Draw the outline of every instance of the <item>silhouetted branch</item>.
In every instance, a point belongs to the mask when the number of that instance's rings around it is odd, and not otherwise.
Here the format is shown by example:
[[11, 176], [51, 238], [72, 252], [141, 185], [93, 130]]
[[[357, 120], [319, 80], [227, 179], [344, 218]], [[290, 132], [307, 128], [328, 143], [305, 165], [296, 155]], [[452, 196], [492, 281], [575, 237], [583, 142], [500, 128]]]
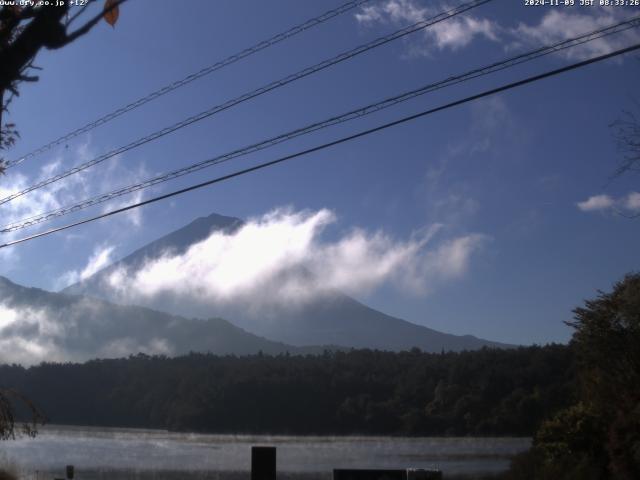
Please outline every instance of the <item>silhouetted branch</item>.
[[128, 0], [118, 0], [112, 4], [101, 12], [95, 16], [81, 27], [72, 33], [67, 35], [66, 41], [63, 46], [73, 41], [89, 32], [105, 15], [127, 1]]
[[80, 17], [91, 4], [95, 2], [95, 0], [88, 0], [83, 6], [79, 7], [77, 12], [67, 20], [66, 25], [67, 27], [71, 25], [76, 19]]
[[610, 125], [619, 149], [623, 154], [623, 161], [616, 171], [616, 177], [630, 171], [640, 171], [640, 120], [639, 115], [640, 109], [640, 105], [636, 100], [632, 100], [635, 106], [635, 110], [624, 110], [620, 118]]
[[[38, 425], [44, 425], [45, 421], [45, 417], [30, 400], [23, 395], [16, 391], [11, 389], [0, 389], [0, 440], [15, 439], [16, 432], [18, 425], [23, 434], [33, 437], [37, 434], [37, 429]], [[27, 419], [21, 423], [16, 417], [16, 408], [22, 408], [25, 412]]]
[[[19, 94], [18, 86], [19, 82], [36, 82], [40, 77], [27, 73], [34, 67], [33, 60], [42, 48], [59, 49], [71, 43], [91, 31], [104, 16], [111, 25], [116, 20], [110, 21], [106, 16], [128, 0], [107, 0], [99, 12], [72, 33], [67, 32], [69, 25], [83, 14], [90, 2], [81, 8], [69, 19], [69, 1], [55, 6], [46, 4], [36, 7], [31, 6], [23, 8], [13, 5], [0, 6], [0, 87], [0, 100], [4, 98], [4, 92], [11, 93], [7, 101], [0, 101], [1, 110], [5, 112], [10, 101]], [[12, 145], [16, 137], [16, 129], [2, 124], [2, 119], [0, 114], [0, 149]], [[2, 163], [0, 159], [0, 173], [2, 173]]]

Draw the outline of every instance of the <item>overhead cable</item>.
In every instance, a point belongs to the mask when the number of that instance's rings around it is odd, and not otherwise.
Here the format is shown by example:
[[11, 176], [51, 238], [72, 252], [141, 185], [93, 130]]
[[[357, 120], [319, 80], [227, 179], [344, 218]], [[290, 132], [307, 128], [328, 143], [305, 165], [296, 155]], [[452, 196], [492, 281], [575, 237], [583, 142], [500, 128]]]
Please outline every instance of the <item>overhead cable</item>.
[[619, 23], [595, 30], [585, 34], [550, 45], [542, 47], [457, 75], [424, 86], [342, 114], [328, 118], [256, 143], [150, 178], [146, 180], [85, 199], [75, 203], [13, 222], [0, 228], [0, 233], [8, 233], [29, 227], [106, 202], [124, 195], [157, 185], [206, 168], [271, 147], [292, 139], [335, 125], [356, 119], [382, 110], [425, 94], [506, 69], [551, 54], [581, 45], [617, 33], [640, 26], [640, 15]]
[[11, 168], [29, 159], [47, 151], [82, 134], [86, 133], [115, 119], [124, 114], [144, 105], [194, 81], [221, 69], [303, 32], [362, 5], [371, 0], [352, 0], [313, 18], [258, 43], [226, 58], [164, 86], [136, 100], [74, 130], [34, 150], [6, 163], [5, 168]]
[[292, 74], [275, 81], [195, 115], [143, 137], [70, 169], [40, 181], [26, 188], [0, 199], [0, 205], [4, 204], [28, 193], [85, 170], [113, 157], [160, 138], [232, 107], [303, 78], [395, 40], [456, 16], [493, 0], [474, 0], [429, 18], [418, 22], [382, 37]]
[[176, 196], [269, 167], [350, 141], [402, 124], [457, 106], [541, 80], [640, 49], [640, 43], [553, 70], [510, 83], [427, 110], [411, 115], [326, 143], [311, 148], [250, 167], [219, 177], [123, 207], [95, 216], [2, 244], [0, 249], [46, 236], [137, 208]]

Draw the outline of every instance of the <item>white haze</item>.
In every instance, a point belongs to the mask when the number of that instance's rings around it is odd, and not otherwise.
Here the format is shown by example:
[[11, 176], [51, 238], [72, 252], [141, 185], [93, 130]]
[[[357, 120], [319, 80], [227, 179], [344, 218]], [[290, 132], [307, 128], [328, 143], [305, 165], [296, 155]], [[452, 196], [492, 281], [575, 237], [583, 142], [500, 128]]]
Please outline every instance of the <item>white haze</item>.
[[59, 282], [57, 282], [59, 287], [64, 287], [87, 279], [97, 272], [111, 263], [115, 247], [110, 245], [101, 245], [95, 248], [85, 267], [81, 270], [71, 270], [62, 275]]
[[27, 364], [37, 363], [46, 360], [57, 360], [56, 355], [55, 339], [63, 334], [62, 329], [54, 322], [49, 320], [49, 316], [44, 310], [24, 308], [18, 309], [0, 303], [0, 363], [5, 362]]
[[84, 361], [94, 358], [116, 358], [140, 352], [148, 354], [174, 354], [174, 346], [171, 339], [166, 337], [166, 332], [162, 331], [154, 335], [141, 336], [135, 329], [135, 325], [130, 329], [120, 320], [109, 316], [114, 310], [104, 311], [105, 305], [97, 301], [85, 298], [64, 306], [32, 308], [13, 304], [10, 298], [5, 298], [0, 305], [0, 363], [14, 363], [26, 365], [38, 364], [42, 362]]

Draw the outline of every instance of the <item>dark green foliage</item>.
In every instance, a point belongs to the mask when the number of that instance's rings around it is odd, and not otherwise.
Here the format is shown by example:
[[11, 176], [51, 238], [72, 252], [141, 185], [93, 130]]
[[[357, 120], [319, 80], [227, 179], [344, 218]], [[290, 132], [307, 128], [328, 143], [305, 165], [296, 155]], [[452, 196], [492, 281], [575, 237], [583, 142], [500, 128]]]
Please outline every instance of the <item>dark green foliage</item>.
[[52, 423], [139, 427], [218, 432], [253, 432], [315, 434], [483, 435], [531, 435], [546, 415], [566, 407], [573, 399], [573, 354], [567, 346], [552, 345], [508, 350], [488, 349], [470, 352], [438, 354], [424, 353], [416, 349], [399, 353], [365, 350], [329, 353], [320, 356], [258, 355], [241, 357], [195, 354], [174, 358], [139, 355], [117, 360], [96, 360], [81, 364], [44, 364], [26, 369], [19, 366], [0, 366], [0, 385], [17, 387], [41, 406]]
[[640, 478], [640, 275], [633, 273], [617, 284], [611, 293], [600, 293], [597, 299], [586, 302], [585, 307], [575, 309], [575, 321], [569, 324], [576, 329], [570, 346], [576, 352], [579, 386], [578, 391], [579, 399], [576, 404], [559, 412], [543, 423], [534, 437], [534, 445], [531, 451], [515, 460], [508, 478], [539, 479], [553, 478], [558, 480], [581, 479], [601, 479], [630, 480]]

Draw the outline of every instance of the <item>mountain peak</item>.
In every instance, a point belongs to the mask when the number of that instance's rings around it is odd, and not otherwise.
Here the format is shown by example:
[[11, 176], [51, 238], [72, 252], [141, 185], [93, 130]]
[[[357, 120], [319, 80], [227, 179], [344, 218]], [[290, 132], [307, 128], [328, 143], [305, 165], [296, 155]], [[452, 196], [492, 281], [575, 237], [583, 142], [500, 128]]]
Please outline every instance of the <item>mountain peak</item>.
[[63, 292], [78, 294], [83, 292], [92, 285], [97, 286], [94, 282], [98, 279], [100, 274], [104, 274], [112, 271], [119, 266], [124, 265], [130, 268], [136, 268], [143, 264], [145, 260], [157, 257], [167, 252], [178, 254], [184, 253], [189, 247], [208, 238], [213, 231], [232, 232], [244, 223], [240, 218], [221, 215], [217, 213], [212, 213], [205, 217], [199, 217], [183, 227], [168, 234], [140, 248], [113, 264], [104, 268], [88, 279], [66, 287]]
[[190, 246], [205, 239], [214, 231], [232, 232], [243, 223], [241, 219], [222, 215], [213, 213], [206, 217], [200, 217], [183, 227], [160, 238], [143, 247], [122, 260], [126, 260], [132, 257], [142, 257], [149, 258], [154, 257], [168, 250], [178, 253], [182, 253], [187, 250]]
[[200, 217], [202, 218], [206, 218], [211, 220], [224, 221], [241, 221], [240, 219], [236, 217], [232, 217], [224, 215], [219, 214], [215, 212], [212, 213], [206, 217]]
[[[335, 291], [299, 304], [294, 302], [274, 305], [259, 311], [248, 309], [245, 301], [235, 302], [214, 302], [208, 299], [196, 299], [185, 297], [180, 293], [166, 292], [161, 296], [150, 298], [137, 297], [134, 301], [146, 306], [188, 318], [200, 318], [221, 317], [246, 330], [264, 337], [297, 346], [320, 344], [348, 347], [400, 350], [416, 346], [428, 351], [476, 349], [484, 346], [499, 347], [504, 345], [470, 336], [457, 336], [440, 332], [390, 316], [361, 304], [351, 297]], [[130, 272], [134, 272], [144, 264], [169, 252], [174, 255], [183, 254], [193, 245], [206, 239], [215, 231], [231, 234], [244, 224], [241, 219], [213, 213], [208, 216], [198, 218], [187, 225], [158, 239], [80, 283], [68, 288], [66, 292], [80, 293], [110, 300], [117, 300], [105, 279], [111, 269], [124, 267]], [[295, 275], [311, 273], [295, 271]]]
[[224, 227], [243, 222], [240, 218], [223, 215], [214, 212], [206, 216], [199, 217], [194, 220], [180, 229], [179, 230], [185, 229], [190, 227], [195, 224], [208, 224], [212, 226], [220, 227]]

